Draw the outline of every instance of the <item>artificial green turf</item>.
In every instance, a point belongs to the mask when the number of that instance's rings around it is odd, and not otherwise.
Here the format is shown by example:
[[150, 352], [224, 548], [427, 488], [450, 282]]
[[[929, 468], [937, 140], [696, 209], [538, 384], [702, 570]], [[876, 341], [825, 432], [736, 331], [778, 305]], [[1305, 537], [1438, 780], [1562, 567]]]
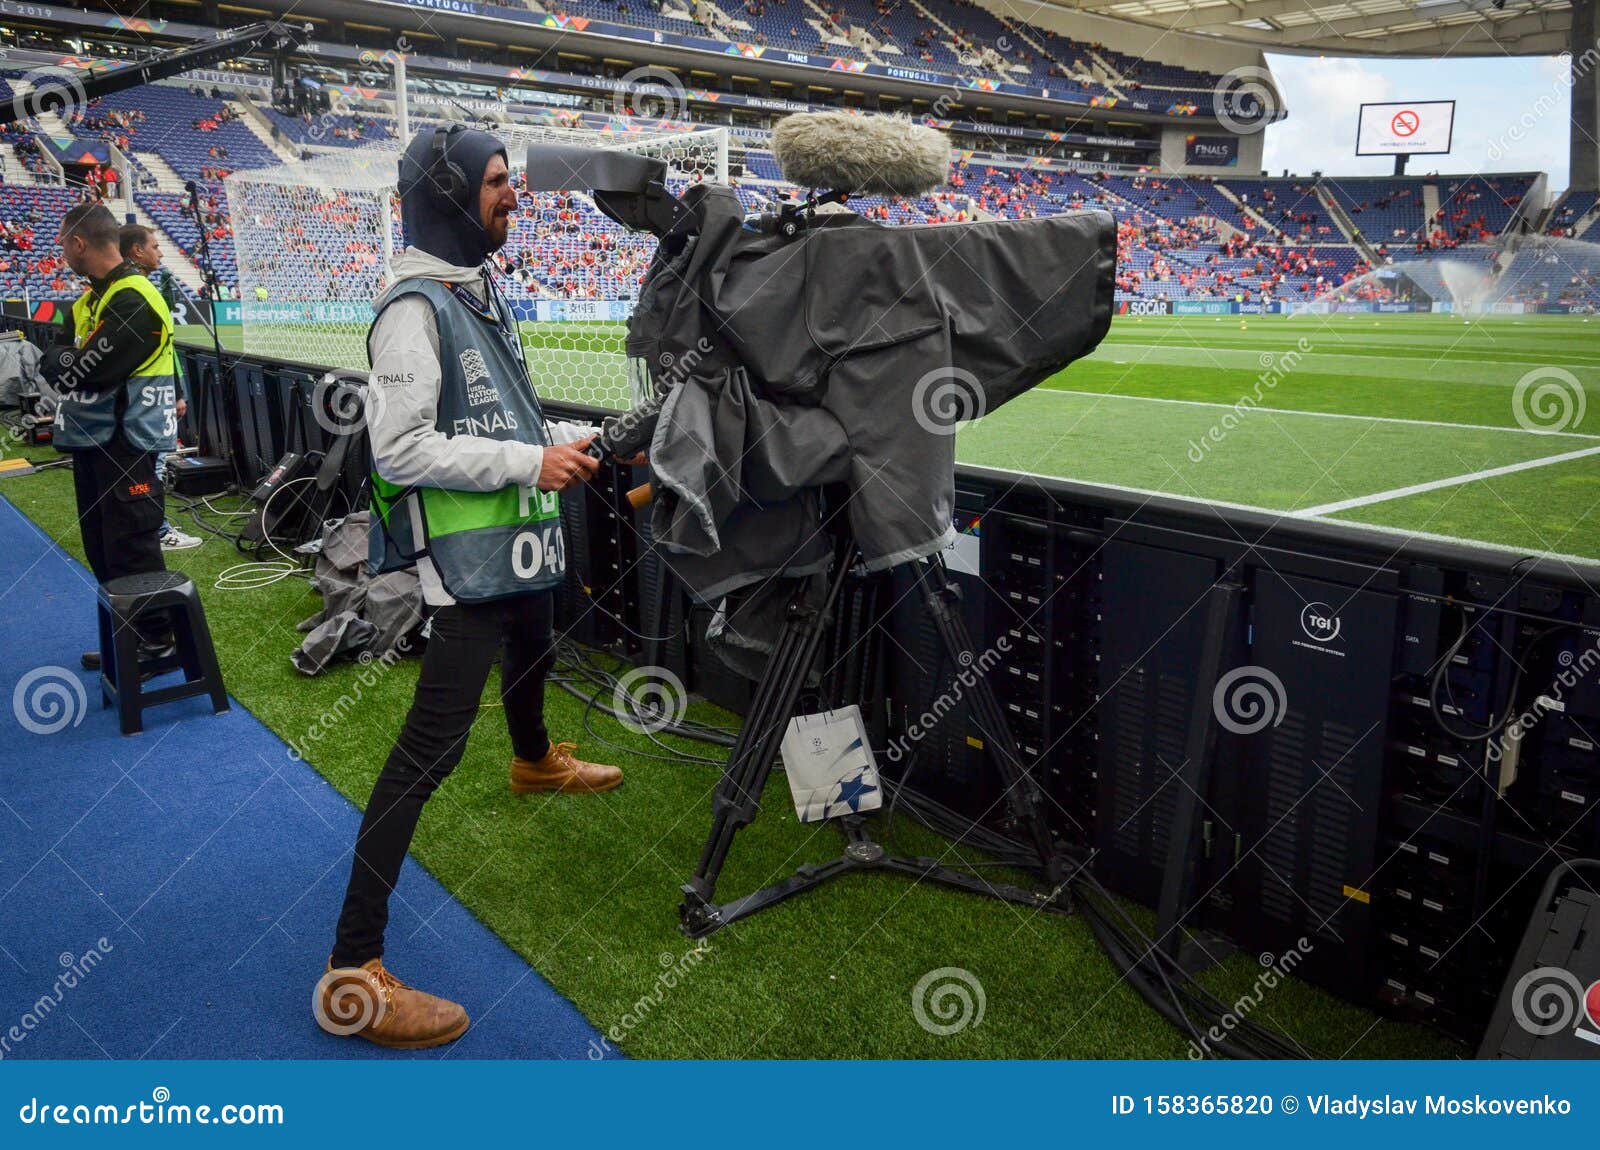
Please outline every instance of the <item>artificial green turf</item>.
[[[605, 796], [513, 798], [505, 785], [510, 746], [496, 707], [486, 706], [461, 766], [429, 806], [412, 850], [420, 862], [605, 1032], [623, 1026], [622, 1050], [643, 1057], [1184, 1057], [1187, 1043], [1120, 981], [1080, 919], [1046, 915], [881, 874], [841, 880], [715, 934], [704, 957], [663, 989], [661, 975], [693, 946], [677, 930], [678, 885], [692, 872], [709, 825], [716, 767], [647, 760], [648, 742], [598, 715], [595, 728], [619, 748], [600, 746], [582, 731], [581, 704], [552, 689], [548, 708], [553, 732], [625, 767], [627, 783]], [[309, 680], [293, 670], [287, 657], [300, 638], [293, 625], [319, 608], [317, 597], [298, 579], [243, 592], [215, 590], [216, 575], [242, 558], [226, 543], [215, 539], [173, 559], [200, 587], [231, 694], [270, 727], [306, 750], [310, 764], [356, 804], [363, 803], [409, 702], [418, 667], [408, 660], [378, 674], [350, 664]], [[1383, 1021], [1290, 978], [1252, 1016], [1287, 1028], [1302, 1044], [1333, 1057], [1454, 1056], [1466, 1050], [1418, 1027]], [[718, 894], [735, 896], [838, 853], [834, 831], [797, 824], [781, 776], [775, 776], [761, 816], [736, 842]], [[943, 1038], [920, 1028], [911, 1009], [911, 989], [925, 973], [940, 967], [962, 967], [981, 982], [986, 1001], [982, 1024]], [[69, 475], [59, 470], [0, 480], [0, 492], [80, 558]], [[405, 957], [417, 916], [397, 904], [387, 955], [400, 974], [445, 993]], [[1244, 955], [1207, 978], [1229, 1000], [1248, 991], [1260, 968]], [[892, 837], [912, 852], [939, 855], [949, 846], [899, 818]], [[304, 734], [324, 713], [343, 715], [319, 741]], [[724, 724], [729, 718], [697, 703], [690, 714]], [[324, 885], [331, 932], [337, 888]], [[704, 745], [675, 741], [686, 751], [711, 754]]]

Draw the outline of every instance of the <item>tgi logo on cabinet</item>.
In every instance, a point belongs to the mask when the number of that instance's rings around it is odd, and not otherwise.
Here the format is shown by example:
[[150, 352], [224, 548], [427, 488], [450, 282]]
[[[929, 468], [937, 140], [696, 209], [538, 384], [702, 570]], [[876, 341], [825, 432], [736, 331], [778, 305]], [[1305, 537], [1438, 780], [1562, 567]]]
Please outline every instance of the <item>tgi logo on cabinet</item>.
[[1336, 609], [1325, 602], [1316, 601], [1305, 604], [1300, 614], [1300, 628], [1310, 643], [1297, 639], [1293, 642], [1298, 646], [1312, 646], [1316, 649], [1343, 656], [1345, 652], [1329, 647], [1339, 638], [1342, 627], [1342, 621]]

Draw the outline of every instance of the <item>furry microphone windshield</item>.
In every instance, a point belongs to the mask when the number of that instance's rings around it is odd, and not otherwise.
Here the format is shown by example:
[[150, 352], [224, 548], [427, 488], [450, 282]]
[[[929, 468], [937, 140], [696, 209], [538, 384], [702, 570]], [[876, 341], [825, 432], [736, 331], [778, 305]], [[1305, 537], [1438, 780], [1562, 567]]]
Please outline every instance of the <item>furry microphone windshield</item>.
[[951, 145], [941, 132], [901, 117], [860, 115], [844, 112], [799, 113], [780, 120], [773, 130], [772, 150], [785, 179], [804, 188], [915, 197], [940, 186], [948, 177]]

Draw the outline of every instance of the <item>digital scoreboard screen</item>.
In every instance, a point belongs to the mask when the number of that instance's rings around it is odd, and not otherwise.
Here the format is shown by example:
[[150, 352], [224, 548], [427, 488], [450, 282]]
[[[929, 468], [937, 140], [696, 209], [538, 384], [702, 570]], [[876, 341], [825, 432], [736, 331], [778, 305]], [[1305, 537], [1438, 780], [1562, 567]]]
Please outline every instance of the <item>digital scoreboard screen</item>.
[[1373, 103], [1360, 105], [1356, 155], [1363, 156], [1446, 154], [1451, 148], [1455, 100], [1441, 101]]

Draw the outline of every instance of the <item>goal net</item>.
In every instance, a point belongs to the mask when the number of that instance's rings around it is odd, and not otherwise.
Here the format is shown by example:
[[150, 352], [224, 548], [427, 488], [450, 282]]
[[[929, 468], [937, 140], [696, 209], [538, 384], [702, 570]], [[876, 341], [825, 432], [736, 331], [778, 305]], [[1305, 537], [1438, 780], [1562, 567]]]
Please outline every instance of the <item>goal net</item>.
[[[373, 316], [372, 304], [387, 284], [389, 261], [404, 245], [395, 185], [402, 142], [388, 141], [361, 148], [329, 151], [297, 164], [233, 174], [226, 181], [237, 265], [244, 352], [319, 366], [367, 370], [366, 334]], [[585, 191], [527, 194], [523, 175], [528, 144], [555, 142], [624, 150], [666, 159], [674, 192], [696, 181], [727, 183], [727, 132], [720, 128], [621, 135], [562, 127], [500, 124], [492, 130], [505, 142], [520, 203], [507, 244], [496, 256], [502, 289], [516, 316], [532, 380], [542, 398], [624, 409], [633, 401], [624, 351], [624, 327], [657, 242], [652, 236], [629, 232], [603, 215]]]

